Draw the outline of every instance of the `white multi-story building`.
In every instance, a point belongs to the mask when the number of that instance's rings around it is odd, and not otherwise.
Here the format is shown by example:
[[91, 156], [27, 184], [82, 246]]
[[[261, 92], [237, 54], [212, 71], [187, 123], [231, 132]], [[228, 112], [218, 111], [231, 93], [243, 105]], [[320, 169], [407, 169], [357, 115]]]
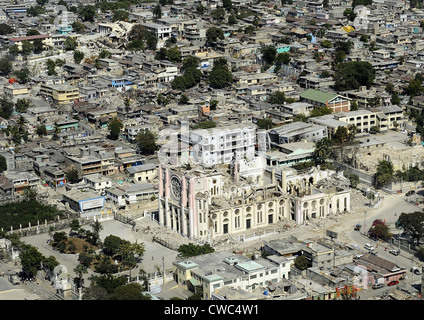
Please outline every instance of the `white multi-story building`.
[[277, 262], [262, 258], [252, 260], [242, 255], [224, 251], [225, 252], [215, 252], [194, 257], [193, 258], [173, 263], [176, 268], [176, 280], [179, 286], [192, 290], [196, 286], [202, 287], [202, 298], [206, 300], [215, 299], [219, 299], [219, 290], [226, 288], [231, 288], [243, 291], [252, 292], [259, 287], [265, 287], [267, 283], [276, 283], [288, 278], [288, 274], [290, 270], [290, 262], [284, 258]]
[[157, 37], [159, 42], [163, 41], [172, 36], [172, 28], [173, 27], [162, 24], [154, 23], [142, 23], [142, 26], [146, 28], [149, 31], [153, 31]]
[[238, 124], [225, 127], [193, 130], [190, 135], [190, 143], [192, 146], [192, 155], [196, 162], [207, 166], [211, 166], [219, 164], [228, 164], [234, 159], [240, 159], [244, 158], [251, 159], [255, 156], [256, 130], [256, 126], [252, 125], [241, 125]]

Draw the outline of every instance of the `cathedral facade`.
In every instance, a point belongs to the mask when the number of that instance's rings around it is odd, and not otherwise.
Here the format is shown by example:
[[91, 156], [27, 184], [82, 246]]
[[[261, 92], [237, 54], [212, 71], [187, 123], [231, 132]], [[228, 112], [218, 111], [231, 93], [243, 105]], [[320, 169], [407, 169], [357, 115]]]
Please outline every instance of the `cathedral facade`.
[[220, 236], [245, 232], [249, 230], [270, 226], [280, 221], [291, 220], [303, 225], [307, 220], [318, 218], [326, 218], [330, 213], [350, 212], [350, 188], [328, 187], [320, 183], [337, 173], [330, 171], [322, 171], [316, 168], [307, 173], [299, 173], [290, 169], [277, 170], [272, 168], [266, 168], [265, 162], [256, 160], [249, 162], [242, 160], [237, 161], [230, 165], [212, 169], [196, 168], [189, 170], [164, 166], [159, 166], [159, 223], [191, 239], [212, 239]]

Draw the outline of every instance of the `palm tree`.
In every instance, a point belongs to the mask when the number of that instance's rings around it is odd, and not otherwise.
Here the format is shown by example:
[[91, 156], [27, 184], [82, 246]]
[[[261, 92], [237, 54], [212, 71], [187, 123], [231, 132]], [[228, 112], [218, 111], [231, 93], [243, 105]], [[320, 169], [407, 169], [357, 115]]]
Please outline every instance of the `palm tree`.
[[326, 159], [327, 159], [331, 152], [331, 141], [327, 138], [323, 138], [315, 143], [315, 148], [313, 153], [314, 161], [317, 164], [321, 164], [325, 163]]
[[58, 122], [54, 122], [53, 136], [52, 138], [53, 140], [57, 140], [59, 138], [58, 135], [60, 131], [60, 129], [57, 123]]
[[73, 269], [77, 276], [74, 280], [74, 282], [78, 288], [82, 287], [84, 281], [83, 276], [83, 274], [87, 274], [88, 272], [88, 270], [86, 266], [82, 264], [79, 264]]
[[103, 226], [101, 224], [98, 220], [95, 220], [91, 225], [93, 231], [93, 235], [96, 241], [94, 241], [98, 244], [100, 244], [100, 239], [99, 234], [102, 229], [103, 231]]

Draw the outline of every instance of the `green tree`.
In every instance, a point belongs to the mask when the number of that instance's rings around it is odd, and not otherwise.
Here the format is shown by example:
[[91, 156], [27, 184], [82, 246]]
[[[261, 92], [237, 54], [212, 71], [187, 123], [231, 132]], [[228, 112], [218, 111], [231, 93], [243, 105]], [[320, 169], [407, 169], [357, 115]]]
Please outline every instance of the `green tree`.
[[336, 50], [337, 51], [341, 51], [345, 52], [346, 56], [348, 54], [350, 54], [351, 50], [353, 47], [353, 42], [349, 40], [345, 40], [347, 41], [336, 41], [334, 45]]
[[222, 22], [225, 16], [225, 10], [222, 8], [218, 8], [213, 10], [212, 10], [210, 14], [213, 19], [218, 22]]
[[5, 35], [10, 34], [15, 32], [15, 29], [7, 24], [5, 23], [0, 23], [0, 35]]
[[47, 71], [48, 75], [55, 75], [57, 74], [55, 70], [56, 65], [54, 61], [52, 59], [48, 59], [46, 62]]
[[70, 182], [70, 183], [74, 183], [78, 181], [79, 179], [79, 172], [76, 168], [72, 168], [67, 171], [65, 171], [65, 174], [66, 180]]
[[179, 100], [179, 104], [185, 104], [190, 100], [186, 95], [182, 94]]
[[98, 276], [92, 276], [91, 279], [90, 287], [83, 289], [83, 300], [109, 300], [110, 297], [118, 287], [122, 286], [127, 285], [128, 279], [124, 276], [114, 276], [110, 274], [105, 274]]
[[302, 271], [306, 269], [308, 266], [308, 261], [306, 257], [304, 255], [300, 255], [294, 260], [294, 264], [296, 268]]
[[333, 46], [332, 42], [329, 40], [322, 40], [324, 41], [320, 41], [322, 42], [320, 43], [323, 48], [332, 48]]
[[274, 127], [274, 125], [271, 119], [267, 118], [265, 119], [258, 119], [257, 121], [257, 125], [259, 129], [264, 129], [268, 130]]
[[423, 236], [424, 232], [424, 212], [418, 211], [410, 213], [401, 213], [397, 222], [396, 221], [396, 226], [403, 229], [407, 233], [411, 234], [412, 238], [417, 240], [416, 241], [417, 246], [420, 244], [420, 240]]
[[0, 59], [0, 73], [7, 76], [8, 74], [12, 72], [13, 69], [12, 66], [11, 60], [9, 56], [7, 54]]
[[323, 107], [315, 107], [310, 113], [310, 117], [317, 117], [330, 114], [332, 113], [332, 109], [326, 106], [321, 106]]
[[84, 265], [80, 263], [72, 270], [78, 275], [74, 278], [74, 282], [78, 289], [82, 287], [84, 282], [83, 275], [88, 273], [88, 268]]
[[151, 50], [156, 50], [157, 46], [158, 39], [154, 32], [152, 31], [150, 32], [148, 32], [146, 36], [146, 47]]
[[45, 259], [41, 253], [39, 252], [37, 248], [31, 245], [23, 245], [19, 256], [22, 269], [26, 278], [35, 278], [38, 272], [42, 267], [42, 263]]
[[90, 22], [94, 22], [96, 17], [96, 8], [92, 5], [87, 5], [85, 6], [80, 6], [77, 12], [82, 21]]
[[112, 300], [150, 300], [149, 296], [142, 293], [142, 288], [140, 284], [138, 283], [131, 283], [117, 287], [114, 292], [110, 295], [109, 299]]
[[196, 245], [190, 242], [190, 243], [182, 245], [179, 246], [178, 251], [179, 253], [179, 257], [183, 258], [187, 258], [195, 256], [214, 252], [216, 250], [208, 244], [207, 243], [203, 245]]
[[337, 64], [339, 64], [343, 62], [346, 57], [346, 53], [343, 51], [337, 51], [334, 58], [334, 62]]
[[71, 26], [72, 26], [73, 30], [77, 33], [83, 33], [85, 31], [86, 27], [83, 22], [78, 21], [74, 21]]
[[138, 149], [142, 154], [147, 155], [153, 155], [157, 148], [156, 142], [156, 139], [152, 132], [149, 131], [151, 130], [143, 130], [138, 133], [136, 137], [136, 141]]
[[377, 166], [375, 177], [375, 183], [376, 187], [381, 187], [385, 185], [391, 181], [393, 177], [394, 172], [394, 168], [392, 163], [386, 160], [380, 160]]
[[201, 121], [203, 122], [199, 122], [197, 125], [193, 125], [192, 128], [193, 130], [198, 129], [206, 129], [216, 127], [216, 122], [212, 121]]
[[181, 53], [177, 46], [171, 48], [166, 51], [166, 55], [169, 61], [176, 62], [180, 62], [181, 60]]
[[6, 160], [4, 156], [0, 155], [0, 173], [1, 173], [7, 170], [7, 164]]
[[99, 52], [99, 57], [100, 59], [109, 58], [112, 56], [111, 52], [105, 49], [102, 49], [100, 53]]
[[290, 53], [286, 52], [281, 52], [283, 53], [278, 53], [276, 57], [276, 63], [279, 64], [284, 64], [286, 65], [290, 63], [291, 58]]
[[153, 7], [152, 14], [153, 12], [154, 21], [156, 21], [162, 17], [162, 11], [161, 6], [162, 5], [158, 4], [157, 5]]
[[9, 119], [13, 112], [14, 108], [14, 104], [10, 101], [5, 98], [1, 98], [0, 101], [0, 116], [6, 119]]
[[41, 6], [31, 6], [27, 11], [28, 15], [34, 17], [45, 13], [45, 9]]
[[17, 101], [15, 105], [15, 109], [20, 113], [23, 113], [27, 111], [27, 110], [32, 104], [31, 100], [27, 98], [19, 98], [21, 99], [17, 99]]
[[224, 8], [229, 12], [233, 7], [233, 5], [232, 0], [223, 0], [222, 3]]
[[208, 44], [212, 46], [215, 45], [219, 38], [220, 40], [224, 39], [224, 34], [222, 29], [218, 27], [211, 27], [207, 29], [206, 34], [206, 40]]
[[284, 92], [280, 91], [274, 91], [276, 92], [271, 93], [268, 99], [268, 102], [271, 104], [280, 104], [280, 105], [286, 102], [286, 98]]
[[196, 7], [196, 11], [199, 15], [203, 15], [205, 13], [206, 9], [202, 4], [200, 4]]
[[129, 12], [125, 10], [116, 10], [114, 11], [113, 12], [112, 20], [113, 22], [120, 21], [128, 21], [129, 16]]
[[72, 51], [76, 49], [78, 45], [77, 39], [75, 37], [67, 36], [64, 42], [64, 50], [67, 51]]
[[359, 61], [360, 62], [353, 61], [351, 62], [341, 63], [338, 69], [335, 73], [334, 77], [335, 81], [335, 86], [336, 90], [344, 91], [349, 90], [357, 89], [361, 86], [371, 87], [375, 77], [375, 70], [369, 62]]
[[14, 74], [18, 80], [19, 83], [24, 84], [28, 82], [31, 74], [30, 70], [26, 67], [14, 71]]
[[187, 88], [186, 81], [186, 80], [184, 76], [177, 76], [172, 80], [171, 85], [172, 89], [177, 90], [179, 90], [183, 91]]
[[119, 237], [114, 235], [109, 235], [104, 239], [102, 252], [107, 255], [112, 256], [114, 256], [118, 254], [122, 245], [122, 244], [127, 241]]
[[121, 131], [121, 130], [124, 126], [120, 120], [116, 117], [112, 119], [111, 119], [108, 124], [108, 127], [110, 131], [110, 139], [115, 140], [116, 140], [119, 138]]
[[323, 138], [323, 139], [316, 141], [314, 147], [313, 156], [315, 164], [321, 164], [325, 163], [328, 157], [331, 153], [331, 151], [332, 141], [328, 138]]
[[277, 54], [277, 51], [275, 47], [276, 46], [270, 45], [266, 46], [264, 46], [261, 50], [262, 55], [262, 59], [267, 65], [271, 65], [275, 62]]
[[16, 56], [21, 53], [21, 51], [18, 46], [17, 44], [14, 44], [10, 46], [8, 50], [9, 55], [13, 57]]
[[24, 55], [29, 55], [34, 52], [34, 47], [33, 43], [27, 40], [23, 40], [22, 42], [22, 46], [21, 53]]
[[397, 92], [393, 92], [391, 98], [391, 103], [394, 105], [400, 105], [401, 101]]
[[84, 53], [82, 51], [76, 50], [75, 50], [73, 55], [74, 61], [76, 64], [80, 64], [81, 62], [84, 58]]
[[212, 88], [219, 89], [226, 87], [232, 84], [233, 80], [233, 76], [227, 65], [227, 60], [224, 58], [218, 58], [214, 63], [212, 70], [209, 75], [209, 81]]
[[71, 235], [72, 234], [76, 233], [77, 234], [81, 228], [81, 225], [79, 221], [80, 220], [74, 219], [70, 222]]

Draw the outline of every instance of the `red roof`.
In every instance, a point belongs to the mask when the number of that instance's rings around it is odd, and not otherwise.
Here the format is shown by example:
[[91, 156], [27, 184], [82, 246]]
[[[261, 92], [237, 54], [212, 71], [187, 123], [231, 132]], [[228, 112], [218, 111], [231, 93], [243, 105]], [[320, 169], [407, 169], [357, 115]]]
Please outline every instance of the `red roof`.
[[9, 38], [9, 41], [16, 42], [27, 40], [29, 41], [37, 39], [43, 39], [51, 37], [50, 35], [30, 35], [32, 36], [27, 36], [19, 37]]

